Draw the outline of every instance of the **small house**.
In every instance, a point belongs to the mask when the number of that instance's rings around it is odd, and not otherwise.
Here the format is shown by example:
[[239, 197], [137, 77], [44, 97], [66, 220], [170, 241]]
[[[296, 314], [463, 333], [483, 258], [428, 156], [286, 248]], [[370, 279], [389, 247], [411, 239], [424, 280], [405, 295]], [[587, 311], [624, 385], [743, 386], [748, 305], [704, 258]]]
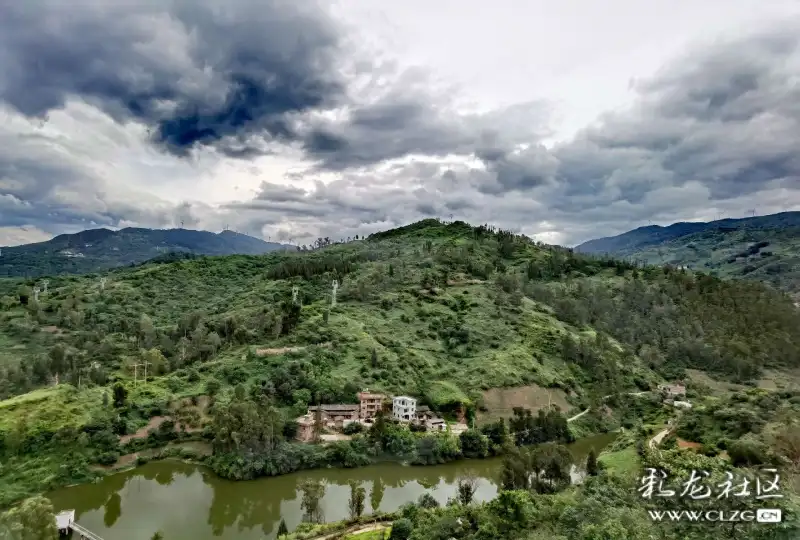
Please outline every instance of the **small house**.
[[65, 535], [70, 534], [72, 525], [75, 519], [75, 510], [67, 510], [59, 513], [55, 516], [56, 526], [60, 534]]
[[392, 412], [395, 419], [402, 422], [410, 422], [416, 419], [416, 399], [408, 396], [395, 396], [392, 403], [393, 407]]
[[302, 442], [309, 442], [313, 440], [314, 430], [314, 419], [313, 415], [307, 414], [296, 419], [295, 421], [298, 425], [298, 429], [296, 439]]
[[447, 422], [443, 419], [439, 417], [434, 416], [429, 419], [425, 422], [426, 427], [428, 431], [446, 431], [447, 427]]
[[360, 406], [356, 404], [322, 404], [324, 405], [308, 407], [308, 413], [312, 418], [316, 415], [318, 408], [321, 409], [321, 413], [323, 424], [328, 427], [333, 427], [341, 429], [345, 425], [353, 421], [358, 421]]
[[668, 385], [659, 385], [658, 390], [664, 394], [668, 398], [674, 398], [686, 395], [686, 390], [684, 384], [675, 384], [671, 385], [667, 384]]

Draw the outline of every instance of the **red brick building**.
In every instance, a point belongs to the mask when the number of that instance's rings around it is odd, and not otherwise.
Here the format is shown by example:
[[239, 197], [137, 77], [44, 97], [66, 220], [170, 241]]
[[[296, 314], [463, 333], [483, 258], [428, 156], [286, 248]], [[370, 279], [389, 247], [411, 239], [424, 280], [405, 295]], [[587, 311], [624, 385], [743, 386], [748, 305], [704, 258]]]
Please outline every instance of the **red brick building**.
[[386, 395], [379, 393], [371, 393], [367, 388], [363, 391], [358, 393], [358, 397], [360, 404], [359, 418], [361, 419], [374, 418], [378, 412], [382, 410], [384, 402], [387, 398]]

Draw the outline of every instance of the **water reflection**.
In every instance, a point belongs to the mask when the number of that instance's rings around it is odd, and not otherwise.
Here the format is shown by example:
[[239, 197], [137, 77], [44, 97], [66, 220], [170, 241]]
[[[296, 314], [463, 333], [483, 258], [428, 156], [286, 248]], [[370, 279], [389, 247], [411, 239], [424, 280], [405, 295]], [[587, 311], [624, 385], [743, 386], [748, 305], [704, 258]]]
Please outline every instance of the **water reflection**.
[[119, 493], [112, 493], [105, 505], [104, 524], [107, 528], [111, 528], [120, 516], [121, 514], [121, 506], [122, 500]]
[[[429, 467], [412, 467], [389, 463], [351, 470], [333, 469], [311, 471], [245, 482], [224, 481], [203, 467], [168, 461], [150, 463], [134, 470], [107, 477], [97, 483], [62, 489], [50, 495], [57, 510], [75, 509], [78, 522], [102, 537], [118, 540], [137, 540], [149, 537], [160, 529], [168, 540], [238, 539], [243, 540], [273, 538], [282, 517], [291, 530], [301, 522], [302, 516], [298, 486], [306, 478], [323, 480], [328, 483], [321, 507], [327, 520], [333, 521], [347, 517], [350, 488], [347, 482], [354, 480], [364, 487], [372, 510], [392, 511], [428, 492], [442, 504], [455, 495], [457, 479], [470, 472], [480, 479], [475, 500], [489, 500], [496, 496], [500, 463], [498, 459], [459, 462]], [[577, 462], [582, 462], [591, 445], [598, 451], [613, 439], [613, 435], [604, 435], [573, 445], [572, 450]], [[576, 469], [574, 476], [581, 476]]]

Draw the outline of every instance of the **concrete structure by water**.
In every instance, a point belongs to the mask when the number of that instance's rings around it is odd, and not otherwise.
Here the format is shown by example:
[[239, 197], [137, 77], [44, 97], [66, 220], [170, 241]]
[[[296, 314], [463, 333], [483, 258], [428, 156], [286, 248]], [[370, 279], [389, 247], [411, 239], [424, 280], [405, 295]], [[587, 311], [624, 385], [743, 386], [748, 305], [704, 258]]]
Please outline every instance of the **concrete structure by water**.
[[103, 540], [102, 538], [80, 525], [74, 520], [75, 510], [67, 510], [61, 512], [55, 516], [56, 524], [58, 530], [60, 534], [69, 534], [72, 530], [80, 535], [81, 540]]

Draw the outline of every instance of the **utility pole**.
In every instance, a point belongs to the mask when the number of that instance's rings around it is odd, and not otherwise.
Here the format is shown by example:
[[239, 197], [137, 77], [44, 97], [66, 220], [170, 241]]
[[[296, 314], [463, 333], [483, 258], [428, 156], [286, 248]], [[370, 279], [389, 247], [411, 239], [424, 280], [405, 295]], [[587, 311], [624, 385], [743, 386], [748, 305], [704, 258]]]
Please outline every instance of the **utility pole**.
[[137, 384], [138, 382], [138, 367], [143, 366], [144, 368], [144, 381], [147, 382], [147, 366], [152, 364], [149, 362], [145, 361], [143, 362], [138, 362], [133, 365], [134, 369], [134, 383]]
[[295, 304], [299, 301], [298, 300], [299, 287], [295, 285], [292, 289], [292, 303]]
[[332, 283], [331, 304], [331, 308], [335, 307], [336, 305], [336, 300], [339, 284], [338, 280], [334, 279]]
[[99, 279], [101, 291], [104, 291], [105, 285], [107, 281], [107, 279], [106, 277], [102, 277]]
[[49, 280], [46, 279], [41, 282], [44, 288], [43, 289], [43, 293], [46, 294], [47, 294], [48, 290]]
[[37, 303], [39, 299], [40, 288], [38, 287], [34, 287], [33, 290], [34, 295], [34, 299]]

